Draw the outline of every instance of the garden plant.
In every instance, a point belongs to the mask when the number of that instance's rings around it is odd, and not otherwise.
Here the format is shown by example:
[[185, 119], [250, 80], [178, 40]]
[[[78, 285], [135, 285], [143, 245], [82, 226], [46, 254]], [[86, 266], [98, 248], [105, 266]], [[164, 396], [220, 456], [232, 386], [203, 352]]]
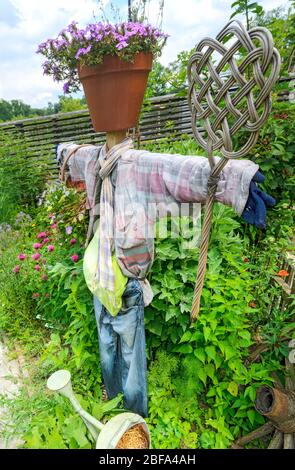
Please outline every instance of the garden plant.
[[[288, 342], [295, 337], [295, 296], [291, 293], [284, 308], [279, 307], [283, 289], [277, 280], [288, 282], [291, 272], [284, 262], [286, 254], [294, 249], [294, 198], [295, 106], [291, 101], [278, 102], [281, 85], [277, 85], [270, 117], [248, 157], [258, 163], [265, 177], [263, 189], [276, 198], [276, 206], [267, 213], [267, 229], [258, 229], [248, 225], [229, 208], [215, 204], [201, 314], [196, 324], [189, 324], [199, 248], [187, 249], [186, 240], [179, 236], [170, 236], [175, 224], [184, 224], [188, 240], [195, 234], [190, 218], [168, 219], [168, 236], [156, 238], [155, 259], [149, 279], [153, 287], [154, 299], [145, 310], [145, 324], [147, 336], [149, 408], [148, 422], [153, 448], [212, 449], [229, 448], [236, 439], [264, 424], [266, 420], [256, 410], [254, 405], [257, 387], [285, 381], [285, 361], [289, 354]], [[9, 417], [2, 431], [3, 437], [20, 436], [24, 448], [62, 449], [93, 448], [95, 444], [84, 423], [72, 409], [65, 398], [45, 390], [45, 382], [48, 376], [58, 369], [69, 369], [76, 395], [83, 407], [98, 420], [105, 422], [123, 410], [121, 394], [112, 400], [106, 400], [99, 360], [98, 343], [92, 296], [85, 283], [83, 272], [83, 258], [88, 220], [85, 193], [56, 181], [48, 183], [42, 165], [33, 165], [24, 171], [27, 150], [23, 141], [3, 134], [0, 138], [0, 184], [8, 189], [0, 196], [0, 338], [7, 346], [12, 358], [20, 348], [25, 358], [27, 375], [23, 379], [18, 395], [12, 400], [0, 394], [0, 407], [5, 406]], [[64, 90], [69, 91], [77, 87], [77, 59], [89, 65], [98, 65], [105, 53], [113, 52], [124, 60], [131, 60], [135, 52], [151, 50], [157, 54], [166, 39], [161, 32], [136, 23], [104, 27], [90, 25], [81, 32], [73, 22], [59, 37], [40, 46], [39, 51], [46, 56], [45, 71], [66, 82]], [[169, 80], [168, 90], [184, 94], [185, 69], [190, 52], [185, 50], [170, 68], [164, 69], [155, 63], [150, 76], [147, 97], [157, 89], [167, 92], [167, 76]], [[176, 140], [172, 128], [167, 139], [145, 143], [145, 148], [152, 151], [186, 155], [200, 155], [205, 154], [187, 134]], [[262, 23], [281, 32], [278, 17], [264, 17], [253, 3], [252, 13], [259, 14]], [[269, 436], [245, 446], [267, 448]], [[294, 36], [294, 16], [290, 15], [288, 37]], [[67, 43], [69, 34], [74, 38], [70, 48]], [[281, 72], [286, 74], [286, 59]], [[124, 43], [129, 31], [128, 48]]]

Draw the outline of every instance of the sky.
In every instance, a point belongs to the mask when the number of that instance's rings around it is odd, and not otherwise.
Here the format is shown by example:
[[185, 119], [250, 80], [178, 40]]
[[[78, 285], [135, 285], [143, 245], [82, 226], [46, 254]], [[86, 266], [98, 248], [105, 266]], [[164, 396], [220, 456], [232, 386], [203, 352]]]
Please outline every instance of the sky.
[[[0, 0], [0, 98], [7, 100], [19, 99], [35, 107], [44, 107], [50, 102], [58, 102], [58, 96], [62, 94], [62, 83], [54, 83], [51, 77], [44, 76], [41, 65], [45, 58], [35, 53], [39, 43], [47, 39], [56, 37], [60, 30], [76, 19], [81, 27], [99, 17], [98, 0]], [[231, 13], [230, 6], [234, 0], [165, 0], [165, 5], [162, 29], [170, 36], [161, 57], [160, 62], [166, 65], [175, 60], [179, 51], [192, 49], [203, 37], [208, 36], [215, 37], [229, 19]], [[259, 2], [267, 11], [282, 5], [287, 5], [286, 0], [260, 0]], [[122, 17], [125, 21], [127, 14], [127, 0], [112, 0], [113, 4], [120, 8]], [[152, 0], [149, 19], [152, 24], [155, 20], [157, 0]], [[107, 10], [111, 0], [103, 0]]]

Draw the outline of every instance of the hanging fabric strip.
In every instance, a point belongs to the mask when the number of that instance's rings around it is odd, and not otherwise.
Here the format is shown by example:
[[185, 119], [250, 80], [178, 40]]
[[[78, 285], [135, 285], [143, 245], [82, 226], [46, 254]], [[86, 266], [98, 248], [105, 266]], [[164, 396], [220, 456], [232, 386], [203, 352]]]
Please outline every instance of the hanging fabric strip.
[[117, 164], [122, 155], [125, 151], [133, 148], [133, 144], [132, 139], [126, 138], [121, 143], [114, 146], [108, 152], [106, 144], [102, 147], [99, 157], [100, 167], [99, 175], [102, 180], [102, 184], [100, 202], [100, 237], [99, 252], [98, 275], [100, 286], [114, 292], [115, 285], [115, 281], [112, 264], [112, 252], [114, 248], [113, 233], [114, 235], [114, 199], [113, 188], [110, 175]]

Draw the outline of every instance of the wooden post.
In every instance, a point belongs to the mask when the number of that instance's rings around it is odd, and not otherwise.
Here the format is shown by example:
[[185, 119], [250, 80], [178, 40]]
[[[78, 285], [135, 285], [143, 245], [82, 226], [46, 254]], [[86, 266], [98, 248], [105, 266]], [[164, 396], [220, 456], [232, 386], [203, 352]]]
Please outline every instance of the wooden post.
[[106, 137], [106, 141], [108, 151], [109, 150], [116, 145], [122, 142], [126, 137], [127, 129], [125, 130], [123, 130], [111, 132], [107, 132]]

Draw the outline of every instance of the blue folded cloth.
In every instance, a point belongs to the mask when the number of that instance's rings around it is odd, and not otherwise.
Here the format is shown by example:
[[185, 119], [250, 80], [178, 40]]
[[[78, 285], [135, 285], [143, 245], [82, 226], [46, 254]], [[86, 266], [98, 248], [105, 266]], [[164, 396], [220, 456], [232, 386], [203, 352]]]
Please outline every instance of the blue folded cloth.
[[248, 223], [260, 228], [266, 228], [266, 207], [271, 207], [276, 204], [276, 200], [271, 196], [266, 193], [259, 188], [257, 183], [262, 183], [265, 179], [265, 177], [259, 170], [254, 176], [250, 184], [249, 191], [249, 196], [244, 210], [242, 214], [242, 218]]

